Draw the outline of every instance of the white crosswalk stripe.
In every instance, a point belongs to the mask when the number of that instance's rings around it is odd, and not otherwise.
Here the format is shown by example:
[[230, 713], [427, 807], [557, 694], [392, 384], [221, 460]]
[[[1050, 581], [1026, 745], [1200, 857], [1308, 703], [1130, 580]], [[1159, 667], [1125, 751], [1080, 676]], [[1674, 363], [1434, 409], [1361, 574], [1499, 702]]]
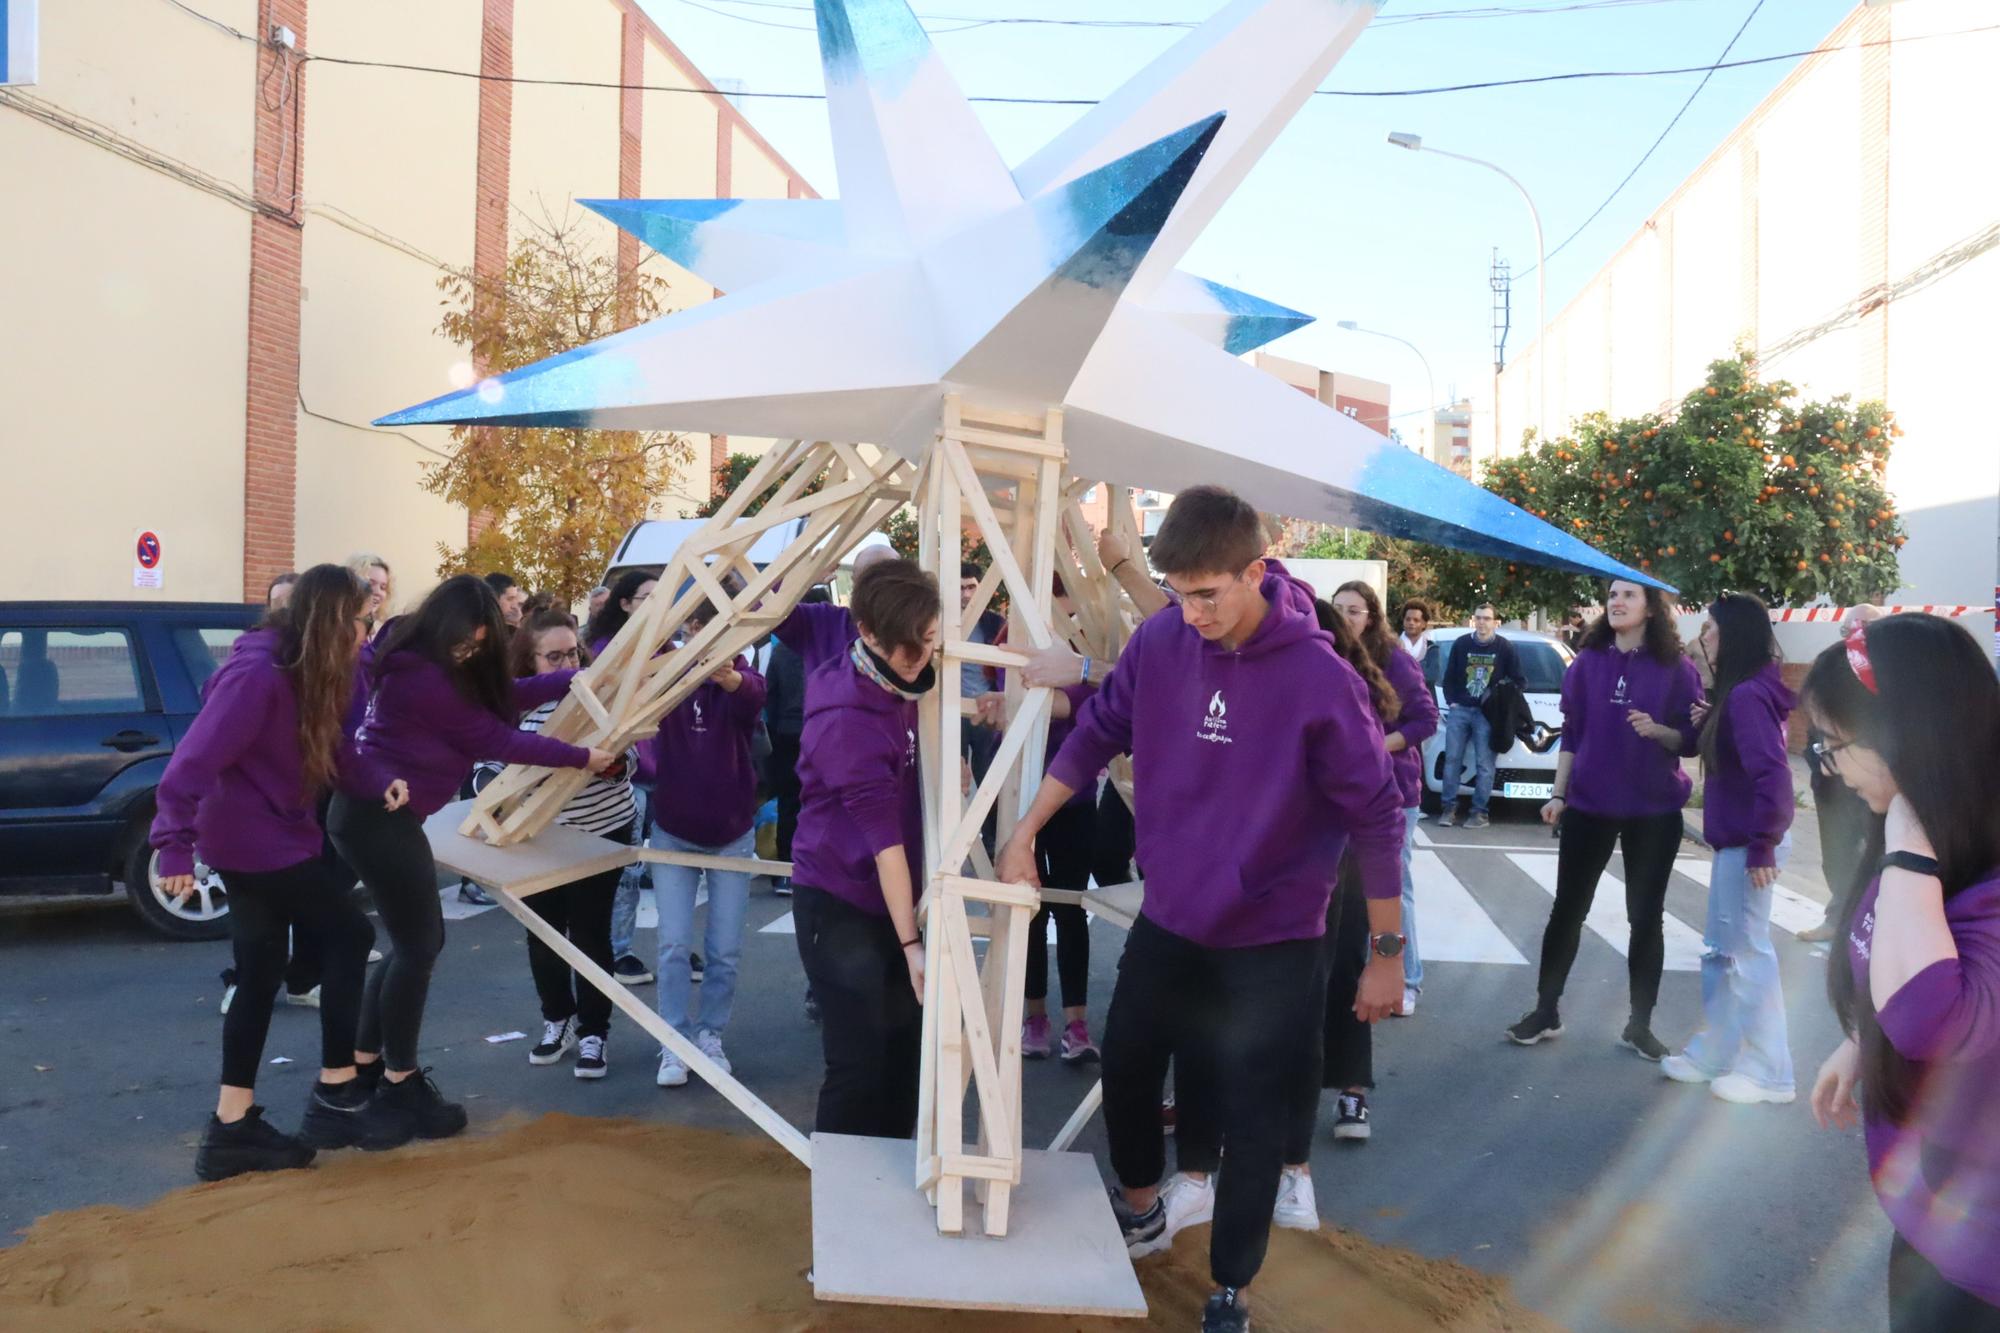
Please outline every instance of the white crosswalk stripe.
[[1411, 869], [1416, 901], [1417, 943], [1423, 960], [1524, 965], [1527, 960], [1435, 852], [1422, 849], [1413, 851]]
[[[1625, 909], [1623, 892], [1601, 882], [1585, 918], [1585, 925], [1623, 956], [1629, 953], [1630, 922]], [[1675, 971], [1698, 971], [1704, 946], [1701, 934], [1669, 912], [1664, 921], [1665, 969]], [[1555, 896], [1557, 879], [1557, 861], [1555, 857], [1509, 853], [1508, 858], [1551, 897]], [[1420, 917], [1420, 946], [1422, 925]]]
[[793, 913], [788, 911], [760, 929], [759, 933], [796, 935], [796, 928]]
[[[1779, 882], [1771, 886], [1771, 923], [1780, 929], [1795, 935], [1820, 924], [1825, 912], [1825, 907]], [[1681, 858], [1676, 861], [1676, 870], [1706, 888], [1711, 884], [1711, 862], [1695, 858]]]

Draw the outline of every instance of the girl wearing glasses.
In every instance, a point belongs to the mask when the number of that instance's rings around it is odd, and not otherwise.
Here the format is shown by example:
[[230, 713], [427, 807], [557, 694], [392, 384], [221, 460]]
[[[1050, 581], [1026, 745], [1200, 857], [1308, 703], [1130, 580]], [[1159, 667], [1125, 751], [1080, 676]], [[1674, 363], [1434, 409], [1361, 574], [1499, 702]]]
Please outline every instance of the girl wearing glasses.
[[[598, 1079], [607, 1073], [607, 1042], [613, 1003], [600, 989], [577, 977], [572, 968], [535, 934], [527, 933], [529, 963], [543, 1018], [542, 1038], [527, 1054], [532, 1066], [553, 1066], [574, 1049], [576, 1079]], [[615, 869], [530, 896], [526, 901], [532, 909], [606, 972], [612, 971], [611, 916], [622, 869]], [[557, 816], [557, 823], [628, 845], [633, 842], [636, 802], [631, 780], [637, 757], [629, 750], [616, 763], [586, 783]], [[508, 672], [517, 679], [573, 671], [589, 663], [573, 621], [567, 614], [550, 609], [531, 613], [510, 640]], [[550, 699], [520, 717], [519, 731], [538, 734], [560, 701]], [[482, 788], [502, 771], [503, 764], [489, 761], [475, 774], [475, 788]]]
[[1822, 1065], [1812, 1090], [1812, 1109], [1820, 1126], [1851, 1127], [1859, 1109], [1875, 1191], [1894, 1228], [1887, 1279], [1892, 1333], [1947, 1329], [1960, 1333], [2000, 1330], [2000, 1069], [2000, 791], [1992, 764], [2000, 749], [2000, 687], [1986, 651], [1957, 622], [1910, 613], [1859, 625], [1816, 659], [1803, 688], [1806, 704], [1825, 739], [1813, 759], [1861, 796], [1876, 818], [1857, 884], [1844, 886], [1838, 920], [1842, 953], [1828, 965], [1828, 992], [1848, 1038]]
[[1786, 721], [1798, 702], [1780, 679], [1778, 650], [1765, 603], [1748, 594], [1725, 594], [1712, 604], [1699, 643], [1713, 671], [1712, 705], [1697, 712], [1704, 769], [1703, 838], [1714, 851], [1702, 963], [1703, 1024], [1681, 1053], [1662, 1060], [1663, 1074], [1679, 1082], [1708, 1083], [1715, 1097], [1736, 1103], [1790, 1103], [1795, 1091], [1778, 960], [1770, 938], [1771, 889], [1789, 852], [1794, 793], [1786, 742]]
[[497, 597], [482, 579], [465, 574], [443, 581], [413, 613], [383, 628], [367, 676], [369, 694], [365, 712], [341, 759], [340, 788], [329, 809], [328, 831], [343, 858], [356, 869], [369, 890], [393, 948], [370, 976], [361, 1013], [356, 1056], [363, 1080], [381, 1083], [376, 1096], [413, 1118], [420, 1138], [448, 1138], [468, 1123], [463, 1106], [447, 1102], [415, 1058], [430, 979], [445, 938], [435, 862], [422, 822], [453, 799], [476, 764], [485, 759], [603, 772], [617, 756], [516, 730], [521, 712], [568, 693], [570, 669], [517, 681], [508, 676], [503, 651], [507, 633]]

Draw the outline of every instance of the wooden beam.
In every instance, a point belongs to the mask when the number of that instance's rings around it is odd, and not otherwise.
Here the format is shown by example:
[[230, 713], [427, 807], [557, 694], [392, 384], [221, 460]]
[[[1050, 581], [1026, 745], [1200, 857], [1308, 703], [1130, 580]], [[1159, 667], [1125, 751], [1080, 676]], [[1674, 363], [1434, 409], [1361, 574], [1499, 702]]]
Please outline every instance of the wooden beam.
[[794, 862], [693, 853], [642, 846], [635, 849], [635, 859], [640, 862], [739, 872], [776, 878], [788, 877], [793, 873]]

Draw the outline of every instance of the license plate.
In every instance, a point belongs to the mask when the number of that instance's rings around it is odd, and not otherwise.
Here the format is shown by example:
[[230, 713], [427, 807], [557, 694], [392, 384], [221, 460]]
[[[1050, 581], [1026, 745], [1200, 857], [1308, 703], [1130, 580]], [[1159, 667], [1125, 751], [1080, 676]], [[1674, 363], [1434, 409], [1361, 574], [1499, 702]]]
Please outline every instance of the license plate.
[[1535, 783], [1509, 782], [1504, 784], [1501, 794], [1504, 798], [1515, 799], [1532, 799], [1547, 800], [1553, 797], [1553, 783]]

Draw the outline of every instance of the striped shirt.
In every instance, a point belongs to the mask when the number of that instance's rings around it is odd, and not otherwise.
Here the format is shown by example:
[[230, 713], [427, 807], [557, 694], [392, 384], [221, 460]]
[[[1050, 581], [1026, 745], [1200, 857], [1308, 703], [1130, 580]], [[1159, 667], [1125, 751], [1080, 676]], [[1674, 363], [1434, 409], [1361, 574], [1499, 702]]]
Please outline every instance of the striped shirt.
[[[558, 823], [587, 833], [602, 834], [628, 829], [636, 822], [637, 808], [631, 777], [637, 765], [636, 751], [628, 748], [616, 778], [591, 777], [579, 793], [567, 803], [557, 818]], [[541, 705], [523, 716], [519, 724], [519, 730], [538, 733], [560, 701], [552, 701]], [[475, 788], [482, 788], [502, 771], [504, 765], [495, 761], [480, 764], [475, 775]]]

